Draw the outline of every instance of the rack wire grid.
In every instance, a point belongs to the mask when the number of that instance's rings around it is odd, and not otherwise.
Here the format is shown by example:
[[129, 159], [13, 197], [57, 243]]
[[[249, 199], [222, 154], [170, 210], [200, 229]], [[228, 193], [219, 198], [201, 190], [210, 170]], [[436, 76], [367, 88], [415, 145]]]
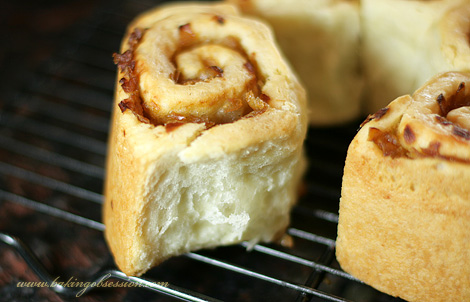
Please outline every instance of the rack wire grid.
[[[8, 96], [9, 102], [1, 106], [0, 125], [0, 239], [0, 301], [61, 301], [75, 299], [86, 301], [322, 301], [400, 301], [375, 290], [342, 271], [335, 258], [335, 243], [342, 172], [347, 147], [356, 132], [358, 123], [333, 128], [309, 129], [306, 148], [309, 159], [309, 167], [306, 177], [306, 192], [294, 208], [288, 233], [293, 239], [293, 247], [270, 244], [258, 244], [248, 250], [248, 243], [189, 253], [169, 260], [140, 277], [128, 277], [116, 269], [103, 238], [104, 226], [101, 222], [102, 191], [109, 121], [112, 103], [116, 69], [112, 61], [112, 53], [117, 51], [126, 26], [135, 15], [159, 3], [154, 1], [123, 1], [111, 9], [101, 7], [87, 20], [68, 32], [64, 48], [57, 51], [51, 59], [27, 77], [21, 87]], [[59, 281], [93, 282], [106, 279], [130, 283], [139, 287], [104, 288], [100, 286], [57, 286]], [[25, 281], [45, 281], [54, 286], [19, 287]]]

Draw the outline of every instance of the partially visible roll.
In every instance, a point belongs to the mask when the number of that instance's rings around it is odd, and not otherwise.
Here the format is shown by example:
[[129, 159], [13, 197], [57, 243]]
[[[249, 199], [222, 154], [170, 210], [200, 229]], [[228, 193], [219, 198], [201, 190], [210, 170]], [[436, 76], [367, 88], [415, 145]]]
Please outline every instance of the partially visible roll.
[[433, 78], [411, 96], [400, 97], [368, 118], [349, 147], [344, 172], [340, 205], [336, 256], [342, 268], [366, 283], [392, 296], [398, 296], [408, 301], [470, 301], [470, 96], [470, 73], [445, 73]]
[[361, 15], [364, 71], [366, 79], [365, 108], [367, 114], [372, 113], [385, 106], [395, 98], [405, 94], [410, 94], [420, 87], [429, 79], [439, 73], [450, 71], [470, 71], [470, 48], [469, 44], [470, 24], [470, 3], [466, 0], [436, 0], [432, 1], [422, 0], [415, 1], [403, 0], [361, 0]]
[[129, 27], [122, 44], [121, 53], [114, 56], [119, 68], [107, 163], [104, 212], [105, 236], [119, 268], [128, 275], [139, 275], [172, 256], [199, 249], [231, 244], [247, 240], [253, 243], [277, 240], [282, 236], [289, 223], [290, 208], [296, 202], [298, 186], [304, 169], [302, 146], [307, 126], [305, 92], [277, 49], [270, 30], [262, 23], [240, 16], [234, 6], [219, 4], [201, 4], [183, 3], [159, 7], [136, 18]]
[[281, 48], [304, 84], [308, 94], [309, 124], [316, 126], [341, 124], [357, 118], [361, 113], [361, 100], [363, 84], [360, 68], [360, 38], [359, 1], [335, 0], [241, 0], [225, 0], [239, 6], [244, 13], [258, 17], [266, 21], [273, 27], [276, 38]]

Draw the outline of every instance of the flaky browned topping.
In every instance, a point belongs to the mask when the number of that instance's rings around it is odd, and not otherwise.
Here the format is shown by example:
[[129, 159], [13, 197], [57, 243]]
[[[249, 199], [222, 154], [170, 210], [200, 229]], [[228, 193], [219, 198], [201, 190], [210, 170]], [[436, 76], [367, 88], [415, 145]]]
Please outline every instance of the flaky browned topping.
[[139, 43], [142, 38], [145, 31], [145, 30], [139, 28], [135, 28], [133, 32], [131, 34], [128, 41], [128, 46], [129, 44], [130, 49], [134, 50]]
[[[423, 149], [419, 152], [416, 150], [409, 151], [401, 146], [396, 135], [392, 132], [384, 131], [374, 127], [369, 128], [368, 141], [372, 141], [382, 151], [384, 156], [389, 156], [393, 158], [401, 157], [414, 158], [419, 158], [434, 157], [443, 159], [449, 161], [467, 163], [469, 163], [470, 161], [450, 156], [443, 156], [440, 152], [441, 143], [437, 141], [431, 142], [428, 147]], [[415, 140], [415, 135], [411, 128], [407, 125], [404, 130], [404, 138], [409, 144]], [[468, 134], [459, 134], [463, 136]]]
[[[433, 141], [425, 148], [418, 150], [413, 147], [406, 149], [400, 145], [397, 138], [398, 134], [396, 129], [388, 131], [383, 131], [370, 126], [368, 140], [374, 142], [383, 152], [384, 156], [389, 156], [394, 157], [403, 156], [411, 158], [422, 157], [434, 157], [457, 162], [469, 162], [465, 160], [452, 156], [442, 155], [440, 152], [441, 142], [437, 141]], [[452, 137], [457, 140], [470, 140], [470, 130], [464, 128], [448, 119], [452, 119], [449, 114], [452, 111], [461, 107], [470, 106], [470, 94], [465, 94], [465, 82], [461, 82], [454, 93], [446, 97], [442, 92], [436, 99], [439, 107], [439, 113], [432, 116], [433, 120], [437, 123], [441, 125], [450, 132]], [[403, 130], [403, 140], [407, 145], [411, 145], [416, 142], [416, 134], [410, 124], [406, 124]], [[383, 108], [376, 113], [368, 117], [361, 126], [374, 119], [379, 119], [388, 112], [388, 108]]]
[[128, 109], [132, 111], [135, 116], [143, 123], [150, 123], [150, 120], [144, 116], [144, 111], [142, 107], [142, 103], [139, 86], [139, 79], [135, 72], [136, 63], [134, 57], [134, 51], [143, 36], [145, 30], [136, 27], [132, 33], [131, 33], [128, 41], [129, 49], [122, 54], [115, 53], [113, 54], [114, 62], [125, 76], [118, 81], [123, 89], [129, 96], [129, 97], [121, 101], [118, 105], [121, 111], [124, 112]]
[[124, 77], [122, 78], [121, 78], [119, 82], [121, 85], [121, 86], [126, 93], [132, 93], [132, 92], [137, 90], [138, 88], [138, 82], [136, 77], [132, 77], [128, 79]]
[[[436, 141], [430, 143], [428, 147], [419, 152], [415, 150], [411, 153], [400, 145], [398, 140], [395, 134], [391, 132], [381, 130], [374, 127], [369, 128], [368, 141], [374, 142], [377, 147], [382, 151], [384, 156], [389, 156], [392, 158], [402, 157], [415, 158], [435, 157], [450, 161], [466, 163], [469, 163], [470, 161], [461, 159], [455, 157], [449, 156], [444, 156], [440, 154], [441, 143]], [[406, 133], [406, 127], [405, 130]]]
[[140, 105], [136, 105], [135, 101], [130, 100], [130, 97], [126, 99], [122, 100], [118, 105], [121, 111], [121, 112], [125, 112], [127, 109], [131, 110], [138, 119], [141, 122], [149, 124], [150, 122], [149, 118], [144, 117], [143, 109]]
[[113, 58], [114, 64], [118, 65], [118, 66], [123, 72], [128, 69], [133, 70], [134, 70], [135, 66], [135, 61], [133, 58], [133, 54], [131, 50], [127, 50], [122, 54], [115, 53], [113, 54]]
[[380, 120], [380, 118], [384, 116], [388, 111], [390, 109], [387, 107], [383, 108], [382, 108], [375, 113], [374, 114], [370, 114], [366, 119], [366, 120], [361, 123], [360, 127], [362, 127], [366, 124], [372, 120]]
[[400, 144], [397, 139], [396, 135], [390, 132], [383, 131], [372, 126], [369, 130], [368, 140], [374, 142], [379, 148], [383, 152], [384, 156], [390, 156], [393, 158], [405, 156], [407, 155], [407, 151]]
[[135, 68], [135, 61], [133, 57], [133, 52], [143, 36], [144, 30], [140, 29], [141, 28], [136, 28], [130, 35], [128, 42], [129, 49], [122, 54], [114, 53], [113, 56], [114, 62], [122, 71], [124, 73], [132, 72]]

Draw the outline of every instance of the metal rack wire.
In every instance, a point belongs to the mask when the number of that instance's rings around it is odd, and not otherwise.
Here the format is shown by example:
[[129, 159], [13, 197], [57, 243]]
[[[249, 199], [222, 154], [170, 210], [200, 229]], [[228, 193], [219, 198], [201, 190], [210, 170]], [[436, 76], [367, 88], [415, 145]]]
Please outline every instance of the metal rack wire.
[[[310, 161], [310, 167], [306, 177], [306, 193], [292, 212], [292, 224], [288, 232], [295, 242], [292, 248], [270, 244], [260, 244], [250, 247], [248, 243], [191, 253], [170, 260], [141, 277], [129, 277], [115, 269], [101, 234], [105, 227], [100, 221], [101, 192], [104, 173], [107, 135], [114, 83], [115, 70], [110, 55], [117, 50], [126, 25], [137, 13], [154, 5], [154, 1], [125, 1], [114, 10], [101, 10], [88, 22], [69, 34], [68, 47], [58, 52], [48, 63], [31, 75], [22, 88], [10, 95], [11, 102], [3, 107], [0, 116], [0, 205], [4, 222], [0, 223], [1, 250], [14, 249], [24, 260], [37, 278], [52, 284], [56, 275], [63, 274], [61, 263], [68, 261], [54, 262], [57, 246], [67, 250], [75, 241], [80, 242], [78, 251], [90, 255], [86, 267], [77, 266], [66, 269], [66, 273], [80, 275], [81, 281], [90, 283], [109, 278], [132, 283], [141, 287], [120, 289], [116, 296], [110, 288], [105, 292], [96, 286], [82, 287], [55, 286], [48, 288], [63, 297], [84, 296], [113, 300], [144, 300], [238, 301], [399, 301], [374, 290], [341, 270], [335, 259], [335, 242], [338, 204], [343, 162], [348, 144], [356, 130], [356, 123], [342, 127], [325, 129], [310, 129], [306, 146]], [[9, 285], [25, 278], [14, 276]]]

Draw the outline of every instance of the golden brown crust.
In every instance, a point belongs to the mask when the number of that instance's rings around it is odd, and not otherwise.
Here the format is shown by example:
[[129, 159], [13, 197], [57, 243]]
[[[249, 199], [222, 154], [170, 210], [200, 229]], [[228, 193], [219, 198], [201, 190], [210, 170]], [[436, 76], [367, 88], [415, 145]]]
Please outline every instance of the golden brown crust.
[[[465, 159], [465, 152], [448, 156], [442, 154], [439, 148], [433, 153], [417, 147], [414, 142], [437, 139], [432, 133], [443, 126], [427, 118], [436, 114], [428, 109], [434, 94], [450, 93], [463, 82], [470, 83], [470, 74], [448, 73], [432, 79], [412, 96], [400, 97], [390, 104], [386, 113], [379, 119], [372, 119], [363, 126], [349, 147], [344, 171], [337, 241], [337, 259], [344, 270], [383, 292], [411, 301], [466, 301], [470, 299], [470, 197], [470, 165]], [[394, 134], [405, 152], [396, 156], [386, 155], [377, 143], [369, 138], [372, 128]], [[470, 141], [457, 139], [454, 133], [438, 134], [442, 146], [457, 140], [468, 153], [470, 149]], [[409, 128], [411, 118], [421, 123], [419, 128], [416, 124]]]
[[[261, 23], [240, 17], [234, 7], [226, 5], [200, 4], [188, 3], [161, 7], [141, 15], [129, 26], [121, 48], [122, 54], [130, 49], [129, 39], [137, 27], [144, 33], [136, 46], [134, 56], [139, 86], [139, 98], [133, 99], [136, 110], [126, 105], [123, 111], [118, 105], [124, 100], [130, 99], [135, 90], [128, 89], [118, 81], [129, 76], [121, 67], [118, 72], [108, 158], [103, 219], [106, 226], [105, 236], [119, 268], [128, 275], [139, 275], [168, 258], [191, 250], [247, 240], [260, 241], [274, 240], [288, 225], [289, 210], [296, 198], [295, 190], [303, 170], [302, 143], [306, 132], [305, 93], [276, 48], [269, 29]], [[229, 36], [240, 30], [249, 38], [237, 37], [244, 54], [249, 54], [249, 64], [243, 68], [248, 74], [256, 70], [259, 91], [247, 92], [247, 100], [253, 108], [251, 112], [232, 121], [219, 123], [212, 120], [188, 118], [199, 112], [188, 111], [166, 114], [167, 121], [155, 117], [159, 107], [147, 106], [150, 88], [162, 82], [142, 75], [155, 49], [149, 46], [153, 26], [171, 26], [171, 33], [179, 31], [178, 27], [190, 23], [193, 18], [208, 26], [215, 26], [218, 36], [223, 25], [230, 29]], [[181, 76], [168, 74], [166, 81], [172, 81], [171, 86], [190, 86], [194, 84], [176, 80]], [[219, 79], [217, 68], [207, 80], [198, 80], [203, 85]], [[200, 35], [216, 35], [195, 27], [191, 28]], [[219, 201], [220, 209], [212, 203]], [[262, 210], [271, 216], [261, 215]], [[257, 206], [265, 203], [266, 208]], [[213, 181], [218, 187], [211, 187]], [[167, 23], [159, 23], [163, 18]]]

